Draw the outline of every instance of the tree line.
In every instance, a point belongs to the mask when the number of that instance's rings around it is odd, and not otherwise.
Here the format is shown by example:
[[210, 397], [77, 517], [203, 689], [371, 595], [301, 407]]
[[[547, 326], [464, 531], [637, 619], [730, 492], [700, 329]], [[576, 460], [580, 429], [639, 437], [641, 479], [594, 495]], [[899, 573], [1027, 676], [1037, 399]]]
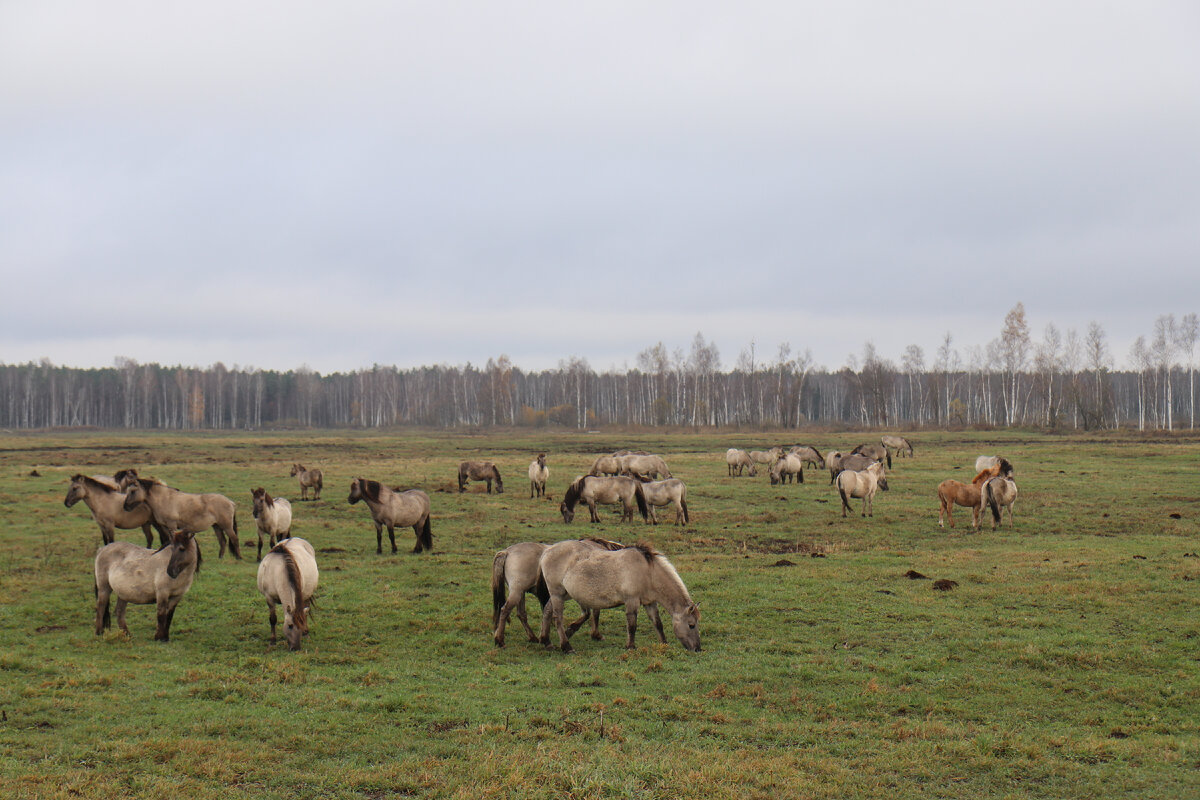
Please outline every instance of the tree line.
[[1103, 327], [1093, 322], [1083, 335], [1047, 326], [1040, 341], [1032, 339], [1021, 303], [1009, 312], [1000, 335], [986, 346], [959, 351], [947, 332], [929, 364], [921, 347], [910, 344], [898, 364], [882, 357], [870, 342], [838, 370], [815, 369], [810, 351], [797, 354], [784, 342], [769, 359], [760, 359], [753, 342], [739, 354], [732, 368], [722, 371], [718, 349], [697, 332], [689, 351], [669, 350], [660, 342], [638, 353], [633, 369], [597, 372], [582, 358], [572, 357], [545, 371], [523, 371], [502, 355], [482, 367], [441, 365], [403, 369], [387, 366], [323, 375], [307, 369], [275, 371], [214, 365], [204, 368], [145, 364], [119, 357], [113, 367], [84, 369], [42, 362], [0, 366], [0, 428], [84, 427], [139, 429], [255, 429], [264, 427], [561, 426], [584, 429], [599, 425], [800, 428], [810, 424], [903, 428], [966, 426], [1029, 426], [1094, 430], [1122, 426], [1167, 430], [1195, 426], [1194, 352], [1200, 330], [1196, 314], [1159, 317], [1151, 338], [1139, 337], [1129, 354], [1134, 369], [1116, 370]]

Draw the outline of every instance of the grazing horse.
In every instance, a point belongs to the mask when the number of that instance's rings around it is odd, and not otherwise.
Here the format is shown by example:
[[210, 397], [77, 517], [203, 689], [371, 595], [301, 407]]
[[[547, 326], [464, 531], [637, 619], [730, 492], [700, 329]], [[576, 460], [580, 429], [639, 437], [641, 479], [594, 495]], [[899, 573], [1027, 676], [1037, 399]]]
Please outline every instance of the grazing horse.
[[873, 462], [865, 469], [860, 471], [852, 470], [843, 470], [837, 477], [837, 486], [842, 502], [842, 516], [846, 517], [848, 511], [852, 510], [849, 503], [851, 497], [863, 499], [863, 507], [862, 516], [873, 516], [873, 498], [879, 489], [887, 491], [888, 487], [882, 463]]
[[544, 453], [540, 453], [537, 457], [529, 466], [528, 473], [531, 489], [531, 498], [544, 496], [546, 485], [550, 472], [546, 464], [546, 457]]
[[666, 641], [657, 605], [661, 604], [671, 616], [675, 634], [687, 651], [699, 652], [701, 648], [697, 626], [700, 613], [675, 569], [666, 558], [647, 545], [639, 545], [614, 551], [602, 550], [580, 553], [553, 545], [543, 553], [539, 563], [541, 579], [549, 595], [548, 612], [543, 614], [541, 641], [548, 644], [551, 621], [557, 627], [561, 651], [571, 653], [570, 634], [564, 625], [563, 608], [566, 597], [573, 598], [586, 611], [625, 606], [627, 622], [627, 649], [633, 649], [639, 607], [644, 607], [662, 643]]
[[769, 466], [783, 455], [783, 448], [779, 446], [775, 446], [766, 451], [750, 451], [749, 455], [751, 459], [757, 463], [765, 464]]
[[405, 491], [389, 488], [376, 481], [356, 478], [352, 483], [348, 498], [350, 504], [363, 500], [369, 509], [377, 531], [377, 554], [382, 554], [382, 531], [385, 524], [388, 530], [393, 554], [397, 552], [394, 530], [396, 526], [412, 526], [417, 541], [412, 552], [432, 551], [432, 539], [430, 517], [430, 500], [425, 492], [415, 489]]
[[891, 453], [889, 449], [881, 444], [869, 443], [871, 444], [861, 444], [851, 451], [851, 455], [862, 455], [879, 462], [886, 462], [887, 469], [891, 469], [892, 465]]
[[803, 463], [799, 457], [789, 453], [777, 460], [770, 469], [770, 479], [771, 485], [790, 482], [795, 479], [796, 483], [804, 483], [803, 468]]
[[846, 455], [839, 451], [828, 451], [825, 456], [825, 464], [830, 473], [830, 486], [834, 483], [836, 476], [841, 470], [841, 461]]
[[465, 461], [460, 463], [458, 471], [458, 484], [460, 493], [464, 493], [468, 480], [485, 481], [488, 494], [492, 493], [493, 480], [496, 485], [496, 493], [503, 493], [503, 483], [499, 472], [494, 463], [490, 461]]
[[622, 469], [622, 465], [620, 459], [623, 456], [603, 455], [596, 458], [588, 474], [591, 476], [596, 476], [609, 475], [614, 476], [619, 475]]
[[157, 621], [155, 640], [169, 641], [169, 631], [176, 605], [189, 589], [202, 562], [199, 546], [195, 539], [195, 532], [173, 532], [169, 544], [156, 551], [123, 541], [105, 545], [98, 550], [94, 565], [96, 604], [95, 633], [100, 636], [111, 624], [109, 601], [112, 594], [118, 595], [115, 608], [119, 630], [129, 635], [125, 614], [127, 603], [142, 604], [156, 603]]
[[794, 455], [801, 459], [802, 463], [807, 465], [811, 465], [815, 468], [824, 468], [826, 465], [825, 459], [816, 448], [809, 446], [795, 446], [789, 450], [789, 454]]
[[726, 457], [728, 476], [741, 476], [743, 469], [748, 468], [748, 472], [749, 476], [754, 477], [758, 474], [754, 462], [746, 451], [734, 448], [727, 449]]
[[173, 531], [197, 532], [211, 526], [216, 534], [219, 546], [219, 558], [225, 554], [227, 539], [230, 551], [237, 559], [241, 560], [235, 502], [220, 494], [212, 493], [197, 494], [179, 491], [154, 478], [142, 478], [127, 476], [121, 485], [126, 491], [124, 505], [125, 511], [133, 511], [141, 502], [149, 506], [155, 523]]
[[675, 478], [669, 478], [664, 480], [643, 482], [641, 488], [646, 501], [649, 514], [649, 521], [657, 526], [658, 522], [655, 511], [655, 507], [663, 507], [674, 504], [676, 525], [683, 525], [690, 522], [689, 513], [686, 500], [687, 488], [683, 481]]
[[270, 549], [274, 548], [278, 542], [291, 537], [292, 511], [290, 502], [283, 498], [274, 498], [266, 492], [264, 488], [260, 487], [252, 490], [253, 516], [256, 520], [258, 537], [257, 560], [262, 561], [263, 534], [267, 534]]
[[[544, 584], [538, 584], [538, 565], [540, 557], [548, 545], [535, 542], [525, 542], [512, 545], [496, 553], [493, 562], [492, 576], [494, 640], [497, 646], [503, 647], [505, 643], [504, 631], [509, 617], [514, 608], [532, 643], [540, 640], [528, 623], [525, 605], [525, 593], [534, 593], [539, 600], [544, 613], [548, 599]], [[574, 544], [580, 551], [600, 548], [614, 550], [622, 548], [622, 544], [598, 538], [588, 538], [560, 544]], [[585, 614], [570, 626], [572, 633], [591, 617], [592, 622], [591, 638], [598, 640], [602, 638], [598, 626], [599, 610]]]
[[897, 456], [907, 454], [908, 457], [914, 457], [913, 445], [904, 437], [893, 435], [882, 435], [881, 440], [882, 444], [888, 449], [896, 452]]
[[[151, 528], [154, 523], [150, 508], [142, 503], [127, 512], [124, 507], [125, 496], [117, 483], [107, 478], [86, 476], [77, 474], [72, 477], [69, 489], [63, 503], [68, 508], [81, 500], [86, 504], [101, 531], [103, 543], [108, 544], [114, 542], [114, 529], [132, 529], [140, 527], [145, 535], [147, 548], [152, 547], [154, 540]], [[169, 535], [166, 529], [156, 525], [159, 532], [161, 544], [165, 546], [169, 541]]]
[[673, 477], [664, 460], [659, 455], [643, 454], [630, 454], [619, 457], [621, 466], [621, 474], [636, 478], [651, 479], [668, 479]]
[[622, 504], [623, 509], [621, 521], [632, 521], [634, 510], [639, 511], [644, 520], [648, 518], [648, 509], [641, 482], [633, 478], [624, 476], [610, 477], [589, 476], [580, 476], [567, 489], [559, 508], [565, 523], [571, 523], [574, 517], [575, 507], [580, 500], [587, 503], [590, 514], [590, 521], [594, 523], [600, 522], [600, 518], [596, 510], [596, 504]]
[[309, 610], [312, 596], [318, 584], [319, 574], [313, 546], [303, 538], [293, 537], [281, 542], [270, 550], [259, 566], [257, 574], [257, 587], [266, 600], [269, 610], [269, 619], [271, 631], [270, 644], [275, 645], [277, 620], [276, 605], [283, 605], [285, 636], [290, 651], [299, 650], [302, 635], [308, 633]]
[[949, 519], [950, 527], [954, 529], [953, 514], [953, 506], [957, 505], [972, 508], [972, 529], [977, 529], [983, 505], [981, 491], [984, 483], [1000, 474], [1003, 465], [998, 463], [993, 466], [982, 470], [974, 478], [970, 484], [965, 484], [956, 480], [948, 479], [940, 483], [937, 490], [939, 502], [939, 527], [943, 527], [943, 515]]
[[1005, 477], [995, 477], [986, 482], [981, 493], [981, 507], [985, 502], [992, 511], [993, 520], [992, 529], [993, 531], [1001, 521], [1001, 512], [1006, 506], [1008, 510], [1009, 526], [1013, 527], [1013, 507], [1018, 493], [1017, 485], [1013, 479]]
[[290, 476], [298, 478], [301, 492], [301, 501], [308, 501], [308, 488], [313, 488], [314, 492], [313, 501], [319, 500], [323, 485], [323, 473], [319, 468], [307, 469], [302, 465], [297, 463], [292, 466]]
[[1012, 477], [1014, 472], [1013, 466], [1007, 459], [997, 456], [979, 456], [975, 463], [975, 469], [977, 473], [986, 469], [999, 466], [1000, 470], [998, 474], [1001, 477]]

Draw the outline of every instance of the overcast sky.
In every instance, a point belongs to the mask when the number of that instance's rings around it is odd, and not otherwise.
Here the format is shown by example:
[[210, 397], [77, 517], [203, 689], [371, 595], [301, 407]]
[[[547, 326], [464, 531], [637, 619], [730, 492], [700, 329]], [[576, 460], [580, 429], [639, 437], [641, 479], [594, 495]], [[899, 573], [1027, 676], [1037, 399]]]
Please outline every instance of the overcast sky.
[[697, 331], [718, 345], [725, 369], [751, 341], [769, 359], [782, 341], [835, 369], [870, 341], [888, 359], [918, 343], [931, 363], [946, 331], [962, 353], [997, 336], [1007, 310], [1023, 301], [1036, 340], [1047, 323], [1083, 333], [1091, 319], [1103, 324], [1118, 365], [1160, 314], [1200, 311], [1200, 6], [1193, 2], [736, 2], [160, 2], [4, 0], [0, 15], [0, 362], [104, 366], [119, 356], [160, 363], [349, 370], [374, 364], [482, 363], [503, 353], [528, 370], [582, 355], [597, 369], [635, 364], [637, 352], [659, 341], [687, 350]]

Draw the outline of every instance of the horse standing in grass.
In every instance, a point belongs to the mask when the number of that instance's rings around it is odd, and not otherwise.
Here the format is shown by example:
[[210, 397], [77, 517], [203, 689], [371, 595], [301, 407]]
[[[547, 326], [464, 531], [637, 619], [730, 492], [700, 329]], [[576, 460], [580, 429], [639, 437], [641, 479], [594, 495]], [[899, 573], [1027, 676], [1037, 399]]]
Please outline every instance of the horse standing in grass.
[[998, 456], [979, 456], [975, 463], [975, 469], [977, 473], [986, 469], [999, 466], [1000, 470], [997, 476], [1004, 477], [1012, 477], [1014, 473], [1013, 465], [1005, 458]]
[[795, 479], [796, 483], [804, 483], [803, 468], [803, 463], [799, 457], [788, 453], [776, 461], [770, 469], [770, 479], [771, 485], [790, 482]]
[[982, 508], [981, 491], [983, 484], [1000, 473], [1002, 466], [998, 463], [993, 466], [980, 471], [969, 485], [952, 479], [943, 480], [938, 486], [937, 491], [939, 502], [939, 527], [943, 527], [943, 516], [949, 519], [951, 529], [955, 527], [953, 520], [953, 507], [957, 505], [972, 508], [972, 530], [977, 529]]
[[1013, 527], [1013, 507], [1018, 493], [1017, 485], [1013, 479], [1004, 477], [995, 477], [986, 482], [981, 493], [981, 504], [986, 503], [992, 512], [993, 518], [992, 531], [1001, 523], [1001, 514], [1004, 508], [1008, 509], [1009, 526]]
[[492, 493], [493, 480], [496, 486], [496, 494], [503, 493], [503, 483], [499, 471], [492, 461], [465, 461], [460, 463], [458, 473], [458, 484], [460, 493], [464, 492], [469, 480], [480, 481], [485, 481], [488, 495]]
[[746, 451], [734, 448], [727, 449], [726, 457], [727, 467], [729, 477], [741, 476], [744, 469], [748, 468], [748, 472], [749, 476], [754, 477], [758, 474], [754, 462]]
[[690, 521], [686, 499], [687, 488], [683, 481], [675, 478], [669, 478], [661, 481], [643, 482], [641, 486], [641, 490], [645, 498], [649, 514], [648, 521], [657, 526], [658, 522], [655, 511], [655, 506], [662, 507], [673, 505], [675, 510], [675, 525], [684, 525]]
[[[86, 504], [100, 529], [103, 543], [108, 544], [114, 542], [114, 529], [130, 529], [141, 528], [145, 536], [147, 548], [154, 546], [154, 540], [151, 528], [154, 523], [150, 508], [143, 503], [127, 511], [124, 507], [125, 495], [114, 481], [99, 476], [93, 477], [77, 474], [72, 477], [69, 489], [63, 504], [69, 508], [81, 500]], [[169, 534], [164, 527], [157, 526], [161, 543], [164, 547], [169, 541]]]
[[862, 444], [853, 449], [850, 455], [862, 455], [880, 462], [885, 462], [888, 469], [892, 467], [891, 451], [882, 444], [869, 443], [871, 444]]
[[[532, 643], [540, 640], [528, 623], [525, 604], [525, 594], [534, 593], [545, 612], [548, 596], [544, 584], [538, 584], [538, 564], [542, 553], [547, 549], [547, 545], [536, 542], [525, 542], [512, 545], [496, 553], [493, 562], [492, 574], [494, 642], [501, 648], [505, 643], [505, 628], [511, 612], [515, 610]], [[561, 550], [573, 545], [579, 552], [595, 549], [617, 550], [625, 545], [596, 537], [559, 543]], [[591, 638], [598, 640], [602, 638], [598, 626], [599, 610], [586, 613], [568, 628], [574, 632], [591, 617], [592, 623]]]
[[863, 471], [843, 470], [837, 477], [837, 486], [842, 502], [842, 517], [846, 517], [848, 511], [852, 510], [849, 503], [850, 498], [863, 498], [862, 516], [873, 516], [873, 498], [879, 489], [887, 491], [888, 487], [884, 473], [883, 465], [878, 462], [874, 462]]
[[596, 510], [596, 504], [622, 504], [623, 509], [621, 521], [632, 521], [635, 508], [639, 511], [645, 521], [648, 516], [648, 509], [640, 480], [623, 476], [612, 477], [580, 476], [569, 486], [560, 505], [560, 511], [565, 523], [571, 523], [574, 517], [575, 507], [581, 500], [587, 503], [592, 523], [601, 522]]
[[660, 456], [648, 454], [629, 454], [618, 457], [621, 469], [620, 474], [638, 478], [653, 479], [673, 477], [664, 460]]
[[257, 553], [257, 560], [261, 561], [264, 533], [268, 537], [269, 549], [274, 548], [278, 542], [291, 537], [292, 511], [290, 502], [283, 498], [274, 498], [266, 492], [264, 488], [260, 487], [252, 490], [252, 513], [257, 523], [258, 542]]
[[816, 448], [809, 446], [795, 446], [789, 450], [789, 454], [793, 455], [799, 458], [803, 464], [812, 466], [815, 468], [823, 468], [826, 466], [825, 459]]
[[904, 437], [893, 435], [882, 435], [881, 440], [882, 444], [887, 448], [895, 452], [898, 457], [906, 454], [909, 458], [914, 456], [912, 444]]
[[118, 595], [115, 610], [119, 629], [128, 635], [125, 613], [127, 604], [156, 604], [157, 620], [155, 640], [169, 641], [169, 631], [177, 603], [189, 589], [202, 562], [199, 546], [195, 539], [195, 532], [176, 532], [171, 535], [170, 543], [156, 551], [141, 547], [129, 542], [115, 542], [101, 547], [97, 553], [94, 566], [96, 602], [95, 633], [100, 636], [111, 624], [109, 601], [112, 594]]
[[417, 541], [412, 552], [432, 551], [432, 539], [430, 519], [430, 502], [427, 494], [421, 490], [413, 489], [405, 491], [389, 488], [376, 481], [356, 478], [352, 483], [348, 498], [350, 505], [363, 500], [368, 507], [377, 530], [377, 554], [382, 554], [382, 529], [387, 526], [393, 554], [397, 552], [394, 530], [396, 526], [412, 526]]
[[121, 486], [126, 490], [124, 505], [125, 511], [132, 511], [140, 504], [144, 503], [150, 508], [155, 524], [173, 531], [197, 532], [211, 526], [216, 534], [219, 546], [219, 558], [225, 554], [227, 539], [230, 551], [237, 559], [241, 559], [236, 516], [236, 504], [225, 496], [214, 493], [199, 494], [183, 492], [172, 488], [154, 478], [145, 479], [127, 475]]
[[621, 456], [603, 455], [596, 458], [588, 474], [591, 476], [601, 476], [605, 475], [618, 476], [622, 469], [622, 465], [620, 460]]
[[284, 630], [289, 649], [296, 652], [300, 647], [302, 635], [308, 633], [309, 627], [308, 621], [311, 599], [318, 585], [319, 574], [313, 546], [303, 538], [291, 537], [273, 547], [259, 565], [257, 576], [257, 587], [266, 600], [269, 610], [269, 619], [271, 631], [270, 644], [276, 644], [277, 605], [282, 605], [284, 612]]
[[697, 626], [700, 613], [675, 569], [666, 558], [645, 544], [613, 551], [601, 550], [580, 554], [576, 551], [556, 549], [557, 544], [546, 549], [539, 562], [540, 575], [549, 596], [547, 612], [543, 614], [541, 640], [548, 644], [551, 621], [557, 627], [561, 651], [571, 652], [570, 635], [564, 624], [563, 607], [567, 597], [574, 599], [586, 611], [625, 606], [627, 622], [627, 649], [634, 649], [638, 607], [645, 608], [662, 643], [666, 641], [658, 608], [660, 603], [671, 616], [675, 635], [687, 651], [700, 652], [701, 645]]
[[531, 498], [544, 496], [546, 484], [548, 480], [550, 472], [546, 464], [546, 455], [542, 453], [529, 465], [528, 474], [530, 481]]
[[314, 490], [313, 501], [319, 500], [323, 485], [323, 473], [319, 468], [307, 469], [302, 464], [293, 464], [290, 474], [291, 477], [297, 477], [300, 486], [301, 496], [301, 501], [307, 501], [309, 487]]
[[754, 462], [767, 465], [768, 467], [783, 455], [783, 451], [782, 447], [776, 446], [764, 451], [750, 451], [749, 456]]

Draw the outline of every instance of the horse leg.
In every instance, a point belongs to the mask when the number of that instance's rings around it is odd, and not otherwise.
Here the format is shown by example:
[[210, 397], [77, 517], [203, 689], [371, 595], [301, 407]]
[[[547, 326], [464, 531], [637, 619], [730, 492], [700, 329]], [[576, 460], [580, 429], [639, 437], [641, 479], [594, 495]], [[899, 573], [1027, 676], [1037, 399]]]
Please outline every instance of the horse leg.
[[382, 554], [382, 526], [380, 522], [376, 522], [377, 538], [377, 554]]
[[171, 541], [170, 533], [166, 527], [153, 520], [150, 522], [158, 532], [159, 536], [159, 542], [161, 547], [166, 547]]
[[153, 546], [153, 535], [150, 523], [148, 522], [142, 525], [142, 530], [146, 538], [147, 543], [146, 547], [150, 550]]
[[666, 643], [666, 639], [657, 603], [649, 603], [644, 607], [653, 624], [661, 643]]
[[169, 630], [172, 610], [174, 605], [170, 602], [170, 598], [164, 599], [160, 598], [156, 604], [157, 614], [157, 623], [156, 632], [154, 638], [157, 641], [169, 641]]
[[601, 639], [598, 628], [598, 622], [599, 610], [591, 611], [583, 608], [583, 615], [567, 626], [566, 630], [569, 638], [575, 634], [589, 619], [593, 619], [591, 638], [596, 639]]
[[96, 585], [96, 595], [97, 599], [96, 608], [95, 631], [96, 635], [102, 635], [103, 631], [109, 628], [111, 623], [109, 604], [111, 592], [111, 588], [106, 581], [104, 586]]
[[227, 538], [225, 532], [221, 526], [215, 523], [212, 527], [217, 537], [219, 545], [219, 552], [218, 557], [222, 558], [226, 551], [227, 543]]
[[635, 649], [635, 639], [638, 607], [636, 603], [632, 604], [626, 603], [627, 636], [626, 649]]
[[552, 595], [550, 605], [556, 627], [558, 632], [560, 648], [564, 653], [572, 653], [573, 649], [569, 641], [569, 636], [565, 629], [563, 617], [565, 597], [561, 595]]
[[587, 500], [590, 514], [590, 521], [593, 523], [599, 523], [600, 521], [596, 508], [596, 504], [594, 500]]
[[[261, 527], [258, 531], [257, 540], [257, 550], [256, 561], [261, 562], [262, 552], [263, 537]], [[272, 546], [273, 549], [273, 543]]]
[[489, 478], [486, 479], [486, 494], [492, 494], [492, 480]]
[[[389, 522], [387, 526], [391, 545], [391, 550], [392, 554], [396, 554], [398, 552], [395, 540], [394, 527], [393, 523]], [[419, 541], [418, 543], [418, 553], [419, 551]]]
[[128, 636], [129, 632], [126, 622], [125, 614], [127, 605], [127, 601], [122, 598], [118, 595], [115, 605], [115, 614], [117, 618], [118, 628]]
[[528, 640], [535, 643], [538, 639], [528, 622], [526, 607], [525, 593], [522, 593], [519, 601], [515, 609], [519, 620], [527, 633]]
[[277, 640], [276, 634], [277, 616], [275, 605], [272, 601], [268, 601], [269, 611], [269, 620], [271, 633], [269, 642], [273, 647]]
[[539, 631], [538, 641], [548, 649], [550, 646], [550, 638], [549, 634], [553, 617], [553, 613], [552, 602], [548, 601], [543, 605], [542, 614], [542, 619]]

